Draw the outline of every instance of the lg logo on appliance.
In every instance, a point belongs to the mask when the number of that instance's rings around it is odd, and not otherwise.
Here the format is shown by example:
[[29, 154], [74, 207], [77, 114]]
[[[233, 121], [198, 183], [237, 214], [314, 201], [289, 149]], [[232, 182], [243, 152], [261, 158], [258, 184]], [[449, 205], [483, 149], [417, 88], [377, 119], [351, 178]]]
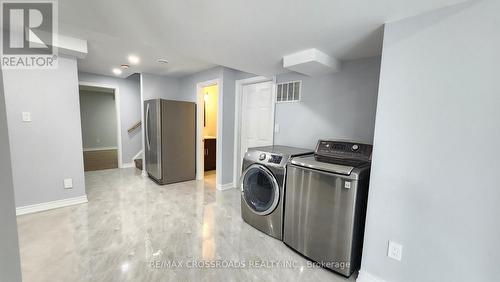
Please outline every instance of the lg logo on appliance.
[[57, 48], [54, 47], [57, 33], [56, 5], [55, 1], [20, 2], [6, 1], [2, 1], [2, 22], [3, 26], [2, 35], [2, 45], [1, 59], [2, 67], [8, 69], [16, 68], [17, 69], [52, 69], [57, 67]]

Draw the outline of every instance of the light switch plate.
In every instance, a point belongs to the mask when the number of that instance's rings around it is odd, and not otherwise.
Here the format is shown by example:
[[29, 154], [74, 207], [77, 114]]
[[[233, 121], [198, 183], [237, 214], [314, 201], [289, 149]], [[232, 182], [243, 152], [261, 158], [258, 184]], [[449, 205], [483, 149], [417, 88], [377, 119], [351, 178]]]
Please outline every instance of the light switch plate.
[[388, 247], [388, 251], [387, 256], [395, 260], [400, 261], [401, 261], [402, 257], [402, 252], [403, 246], [395, 242], [391, 241], [389, 241]]
[[64, 179], [64, 189], [69, 189], [73, 188], [73, 183], [72, 178], [66, 178], [68, 179]]
[[32, 121], [31, 117], [31, 113], [29, 112], [22, 112], [22, 121], [25, 122], [30, 122]]

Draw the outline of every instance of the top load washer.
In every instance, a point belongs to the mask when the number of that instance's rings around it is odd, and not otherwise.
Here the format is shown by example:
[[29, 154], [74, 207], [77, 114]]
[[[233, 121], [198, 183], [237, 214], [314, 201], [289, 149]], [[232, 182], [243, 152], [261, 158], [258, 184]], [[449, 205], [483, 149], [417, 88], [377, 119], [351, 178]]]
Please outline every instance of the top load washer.
[[282, 240], [284, 189], [286, 170], [286, 165], [291, 158], [308, 154], [312, 155], [313, 151], [305, 149], [276, 145], [273, 146], [249, 148], [243, 160], [241, 182], [241, 211], [243, 220], [257, 229], [277, 239]]
[[349, 276], [360, 266], [367, 201], [372, 145], [353, 142], [325, 140], [319, 140], [314, 156], [296, 157], [292, 159], [287, 167], [284, 225], [284, 243], [322, 266], [333, 270], [345, 276]]

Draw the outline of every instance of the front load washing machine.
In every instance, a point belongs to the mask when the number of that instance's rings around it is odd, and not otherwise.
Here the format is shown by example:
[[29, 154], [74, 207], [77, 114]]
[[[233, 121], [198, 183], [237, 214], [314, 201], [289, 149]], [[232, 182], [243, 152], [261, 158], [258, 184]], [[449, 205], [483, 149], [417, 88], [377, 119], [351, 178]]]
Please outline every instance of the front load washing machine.
[[243, 160], [241, 182], [241, 211], [243, 220], [255, 228], [277, 239], [282, 240], [283, 216], [284, 188], [286, 173], [286, 165], [292, 157], [301, 156], [314, 153], [312, 150], [283, 146], [276, 145], [272, 146], [249, 148]]

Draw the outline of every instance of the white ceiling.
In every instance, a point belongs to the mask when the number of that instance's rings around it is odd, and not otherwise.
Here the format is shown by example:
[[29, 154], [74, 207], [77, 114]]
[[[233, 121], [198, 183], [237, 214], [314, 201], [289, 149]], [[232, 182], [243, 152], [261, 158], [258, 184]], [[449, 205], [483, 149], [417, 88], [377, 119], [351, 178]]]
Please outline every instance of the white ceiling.
[[[59, 33], [88, 40], [89, 55], [78, 63], [81, 71], [110, 75], [112, 68], [127, 62], [126, 58], [130, 53], [141, 57], [141, 63], [125, 72], [122, 77], [137, 71], [164, 75], [181, 76], [219, 65], [257, 74], [268, 75], [285, 72], [282, 66], [282, 56], [309, 48], [316, 48], [339, 59], [345, 60], [369, 57], [381, 54], [382, 26], [384, 22], [400, 19], [444, 6], [458, 3], [464, 0], [383, 0], [376, 1], [356, 0], [152, 0], [146, 1], [130, 0], [59, 0]], [[170, 61], [167, 65], [155, 62], [160, 57]]]

